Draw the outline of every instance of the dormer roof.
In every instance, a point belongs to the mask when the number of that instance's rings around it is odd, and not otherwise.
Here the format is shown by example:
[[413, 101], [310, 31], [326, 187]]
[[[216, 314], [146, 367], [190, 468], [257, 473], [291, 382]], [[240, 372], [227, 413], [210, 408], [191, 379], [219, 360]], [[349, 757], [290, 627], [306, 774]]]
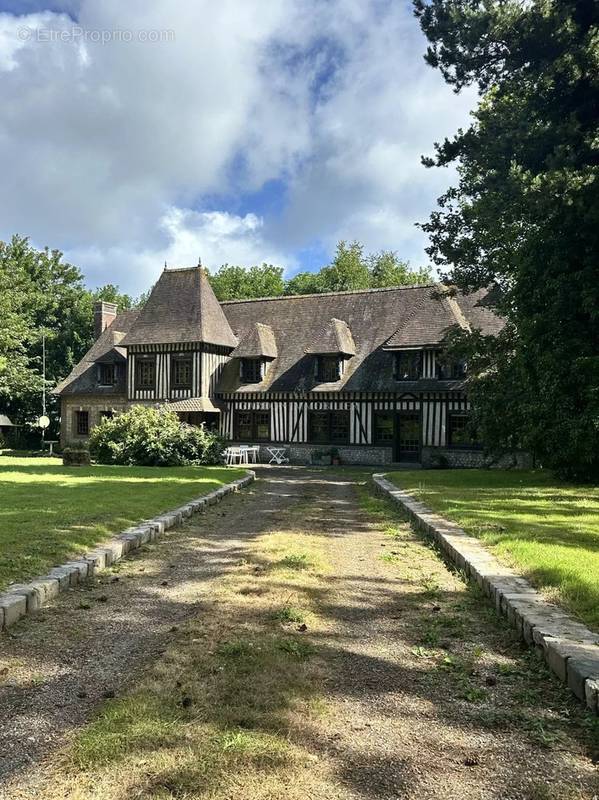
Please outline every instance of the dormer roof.
[[73, 369], [70, 374], [53, 389], [54, 394], [60, 395], [86, 393], [105, 394], [115, 394], [126, 392], [124, 372], [120, 381], [114, 387], [97, 387], [97, 363], [123, 363], [126, 359], [126, 350], [122, 347], [122, 343], [128, 332], [133, 326], [140, 312], [136, 310], [131, 310], [120, 313], [112, 323], [99, 336], [90, 349]]
[[352, 356], [356, 354], [356, 348], [352, 334], [348, 324], [344, 321], [333, 317], [329, 320], [309, 346], [305, 350], [305, 354], [337, 355]]
[[234, 348], [238, 342], [211, 287], [205, 270], [199, 267], [188, 269], [165, 269], [162, 273], [134, 324], [122, 343], [126, 348], [132, 345], [200, 342]]
[[469, 325], [463, 313], [453, 295], [454, 291], [449, 287], [439, 285], [419, 302], [413, 308], [394, 334], [387, 341], [382, 348], [386, 350], [395, 350], [428, 347], [440, 344], [449, 330], [457, 326], [469, 331]]
[[247, 358], [264, 358], [273, 359], [277, 357], [278, 353], [274, 331], [270, 325], [256, 322], [250, 326], [240, 338], [239, 344], [231, 354], [232, 357]]

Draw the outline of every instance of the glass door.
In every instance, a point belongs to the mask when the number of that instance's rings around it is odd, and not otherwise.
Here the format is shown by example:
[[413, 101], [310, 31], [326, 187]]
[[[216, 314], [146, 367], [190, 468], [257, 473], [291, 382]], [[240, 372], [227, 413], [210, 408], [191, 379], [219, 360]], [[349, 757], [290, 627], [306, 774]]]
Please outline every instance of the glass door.
[[396, 435], [395, 457], [398, 462], [420, 462], [421, 434], [421, 421], [419, 412], [401, 412], [396, 415], [395, 431]]

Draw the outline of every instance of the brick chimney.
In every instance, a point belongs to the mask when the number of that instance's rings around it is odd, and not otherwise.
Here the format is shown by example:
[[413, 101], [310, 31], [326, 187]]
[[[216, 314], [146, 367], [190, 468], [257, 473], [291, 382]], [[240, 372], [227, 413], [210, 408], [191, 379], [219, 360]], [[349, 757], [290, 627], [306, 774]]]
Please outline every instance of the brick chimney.
[[94, 306], [94, 338], [98, 339], [101, 334], [114, 320], [117, 314], [117, 306], [116, 304], [104, 301], [97, 301]]

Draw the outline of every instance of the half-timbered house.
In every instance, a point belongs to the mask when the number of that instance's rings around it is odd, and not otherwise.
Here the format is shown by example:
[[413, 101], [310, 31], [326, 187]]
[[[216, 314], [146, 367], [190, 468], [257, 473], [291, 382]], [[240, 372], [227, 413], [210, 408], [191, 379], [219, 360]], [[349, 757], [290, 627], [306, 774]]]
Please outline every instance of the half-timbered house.
[[486, 290], [463, 296], [439, 284], [224, 302], [218, 303], [205, 272], [199, 268], [164, 270], [143, 309], [117, 314], [114, 305], [100, 302], [96, 309], [96, 340], [89, 352], [55, 391], [61, 398], [62, 443], [85, 438], [103, 416], [114, 414], [133, 404], [167, 404], [189, 423], [217, 425], [227, 441], [265, 445], [273, 443], [287, 446], [292, 462], [308, 462], [313, 450], [336, 448], [343, 463], [381, 464], [409, 462], [475, 465], [483, 452], [468, 428], [467, 364], [449, 363], [442, 357], [443, 339], [452, 328], [479, 329], [488, 335], [498, 332], [502, 325]]

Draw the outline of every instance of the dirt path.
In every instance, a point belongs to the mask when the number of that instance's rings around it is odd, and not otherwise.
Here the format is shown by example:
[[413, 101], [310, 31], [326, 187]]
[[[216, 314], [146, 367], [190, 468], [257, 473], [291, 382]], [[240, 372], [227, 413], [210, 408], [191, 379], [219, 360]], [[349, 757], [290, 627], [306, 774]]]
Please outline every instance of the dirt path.
[[[151, 798], [414, 798], [532, 800], [599, 797], [594, 746], [595, 724], [496, 619], [485, 602], [465, 586], [383, 501], [374, 500], [360, 486], [360, 474], [265, 469], [252, 489], [225, 501], [93, 585], [61, 597], [57, 604], [0, 639], [0, 797], [5, 798]], [[210, 748], [217, 730], [229, 736], [210, 762], [215, 781], [208, 784], [206, 764], [199, 773], [167, 771], [166, 755], [145, 736], [144, 758], [126, 762], [126, 747], [108, 754], [110, 769], [99, 759], [75, 762], [69, 749], [106, 698], [116, 695], [126, 703], [137, 681], [147, 679], [146, 693], [165, 694], [160, 685], [176, 674], [178, 690], [193, 675], [186, 711], [173, 718], [172, 725], [188, 725], [179, 736], [189, 754], [201, 725], [210, 725]], [[238, 731], [259, 733], [262, 750], [248, 762], [248, 746], [230, 762], [240, 743]], [[275, 561], [295, 541], [315, 552], [316, 566], [305, 569], [297, 552]], [[309, 608], [307, 632], [293, 621], [286, 598]], [[265, 753], [264, 736], [284, 740], [284, 758]], [[273, 641], [278, 649], [268, 662], [257, 661], [251, 647], [263, 652]], [[272, 609], [282, 607], [291, 619], [273, 623]], [[280, 662], [280, 647], [295, 661]], [[257, 697], [241, 697], [248, 683]]]

